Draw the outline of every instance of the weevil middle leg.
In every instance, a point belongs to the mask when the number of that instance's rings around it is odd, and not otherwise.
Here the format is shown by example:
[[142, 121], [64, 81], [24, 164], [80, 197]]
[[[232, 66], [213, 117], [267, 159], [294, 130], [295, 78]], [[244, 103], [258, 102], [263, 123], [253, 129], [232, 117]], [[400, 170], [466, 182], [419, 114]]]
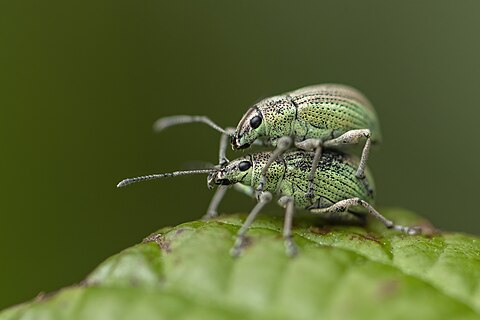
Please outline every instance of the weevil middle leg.
[[292, 238], [292, 224], [294, 212], [294, 199], [289, 196], [283, 196], [278, 200], [278, 204], [283, 207], [285, 207], [285, 215], [284, 222], [283, 235], [285, 247], [286, 254], [291, 257], [295, 256], [298, 251], [296, 246]]

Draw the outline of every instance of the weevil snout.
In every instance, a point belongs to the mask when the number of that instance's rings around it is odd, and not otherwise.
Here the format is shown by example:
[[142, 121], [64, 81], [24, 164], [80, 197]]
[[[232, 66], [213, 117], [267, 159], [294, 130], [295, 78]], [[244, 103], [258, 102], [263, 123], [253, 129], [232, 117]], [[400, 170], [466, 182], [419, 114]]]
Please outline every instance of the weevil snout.
[[225, 177], [225, 171], [223, 170], [219, 170], [209, 174], [207, 178], [207, 184], [210, 189], [211, 189], [216, 185], [229, 185], [232, 183], [226, 178]]
[[250, 147], [251, 145], [251, 143], [241, 143], [242, 137], [236, 133], [233, 135], [232, 136], [231, 140], [232, 148], [235, 150], [245, 149]]
[[224, 166], [217, 166], [215, 171], [210, 172], [207, 178], [207, 184], [211, 189], [216, 185], [231, 185], [239, 182], [248, 185], [250, 181], [252, 173], [253, 161], [252, 157], [249, 155], [246, 156], [228, 163]]

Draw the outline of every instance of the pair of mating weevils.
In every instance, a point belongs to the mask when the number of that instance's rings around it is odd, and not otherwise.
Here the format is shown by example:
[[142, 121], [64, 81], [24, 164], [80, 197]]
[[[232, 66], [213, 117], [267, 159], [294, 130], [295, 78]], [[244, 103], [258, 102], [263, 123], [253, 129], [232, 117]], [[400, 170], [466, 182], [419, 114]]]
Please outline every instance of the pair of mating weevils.
[[[278, 204], [286, 209], [283, 233], [287, 255], [296, 255], [297, 250], [292, 238], [292, 220], [295, 207], [326, 216], [344, 215], [363, 220], [367, 213], [379, 220], [388, 228], [411, 234], [420, 233], [420, 228], [397, 225], [385, 218], [370, 205], [374, 200], [374, 186], [372, 177], [366, 168], [366, 164], [371, 144], [379, 143], [381, 138], [379, 123], [373, 107], [366, 97], [357, 90], [347, 86], [334, 84], [322, 84], [303, 88], [284, 94], [264, 99], [250, 108], [240, 121], [236, 129], [231, 128], [223, 129], [205, 116], [175, 116], [158, 119], [154, 127], [159, 131], [171, 126], [184, 123], [202, 122], [222, 133], [219, 156], [219, 164], [212, 169], [192, 170], [150, 175], [123, 180], [117, 186], [122, 187], [135, 182], [160, 178], [201, 173], [208, 173], [208, 187], [219, 186], [210, 204], [205, 219], [217, 216], [217, 208], [229, 185], [252, 197], [256, 197], [258, 201], [239, 231], [231, 252], [235, 257], [240, 253], [245, 241], [245, 234], [259, 212], [272, 198], [272, 193], [279, 196]], [[244, 149], [256, 144], [276, 147], [273, 151], [255, 153], [230, 161], [225, 157], [229, 138], [234, 149]], [[364, 146], [360, 160], [339, 150], [344, 146], [356, 144], [364, 140]]]

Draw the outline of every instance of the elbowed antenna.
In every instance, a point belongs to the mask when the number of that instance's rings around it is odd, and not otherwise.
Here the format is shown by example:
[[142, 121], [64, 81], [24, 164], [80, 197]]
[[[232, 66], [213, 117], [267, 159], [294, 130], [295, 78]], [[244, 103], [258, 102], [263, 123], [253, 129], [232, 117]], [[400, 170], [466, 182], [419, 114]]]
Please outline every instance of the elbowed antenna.
[[199, 170], [178, 171], [170, 173], [154, 174], [125, 179], [120, 182], [117, 184], [117, 188], [123, 187], [137, 182], [158, 179], [168, 177], [173, 177], [177, 176], [193, 174], [212, 173], [218, 171], [217, 169], [203, 169]]
[[234, 134], [231, 132], [229, 133], [228, 131], [222, 128], [215, 123], [206, 116], [179, 115], [177, 116], [173, 116], [160, 118], [155, 122], [153, 127], [155, 132], [159, 132], [171, 126], [188, 123], [194, 123], [199, 122], [204, 123], [221, 133], [228, 136], [232, 136]]

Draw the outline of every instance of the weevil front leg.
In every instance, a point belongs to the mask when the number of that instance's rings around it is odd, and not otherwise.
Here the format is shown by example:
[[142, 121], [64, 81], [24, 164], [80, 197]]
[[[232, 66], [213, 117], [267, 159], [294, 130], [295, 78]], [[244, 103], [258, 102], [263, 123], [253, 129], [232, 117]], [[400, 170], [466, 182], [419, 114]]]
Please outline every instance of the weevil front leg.
[[384, 224], [387, 228], [392, 229], [403, 232], [407, 234], [412, 235], [421, 233], [421, 229], [418, 227], [411, 227], [399, 225], [396, 224], [392, 221], [386, 218], [373, 208], [370, 204], [365, 201], [358, 198], [352, 198], [350, 199], [342, 200], [336, 203], [331, 206], [326, 208], [316, 209], [312, 209], [310, 212], [319, 214], [324, 213], [335, 213], [347, 211], [349, 207], [356, 206], [362, 206], [375, 218]]
[[[209, 204], [206, 214], [202, 218], [203, 221], [207, 221], [218, 216], [218, 207], [220, 203], [223, 199], [229, 187], [229, 186], [220, 185], [217, 189]], [[255, 198], [255, 191], [253, 187], [243, 185], [239, 183], [232, 185], [235, 190], [248, 196], [248, 197]]]
[[244, 245], [245, 239], [245, 235], [251, 225], [262, 208], [272, 200], [272, 195], [269, 191], [261, 193], [259, 200], [255, 207], [254, 207], [241, 227], [237, 234], [235, 243], [230, 252], [233, 257], [237, 257], [240, 253]]
[[174, 116], [163, 117], [154, 122], [154, 130], [158, 132], [175, 125], [190, 123], [202, 123], [206, 124], [221, 133], [228, 134], [227, 131], [218, 125], [209, 118], [205, 116], [195, 115], [178, 115]]
[[229, 144], [229, 142], [230, 138], [235, 131], [235, 128], [227, 127], [225, 130], [226, 133], [222, 133], [220, 141], [219, 154], [219, 166], [221, 167], [225, 166], [229, 162], [227, 158], [226, 157], [226, 151]]
[[209, 204], [207, 211], [207, 213], [203, 216], [201, 220], [206, 221], [218, 216], [218, 207], [220, 203], [224, 197], [226, 192], [227, 192], [228, 186], [220, 185], [217, 189]]
[[356, 172], [356, 177], [360, 179], [364, 179], [365, 177], [364, 173], [369, 154], [371, 143], [371, 133], [369, 129], [358, 129], [354, 130], [351, 130], [334, 139], [330, 140], [324, 142], [324, 147], [330, 148], [339, 146], [347, 144], [357, 144], [361, 139], [366, 138], [366, 141], [363, 149], [362, 154], [358, 168]]
[[285, 213], [283, 233], [284, 242], [286, 254], [291, 257], [295, 256], [298, 252], [297, 248], [292, 238], [292, 223], [294, 212], [294, 198], [287, 196], [283, 196], [278, 200], [278, 204], [286, 209]]
[[303, 150], [310, 151], [314, 150], [315, 153], [310, 172], [307, 178], [308, 180], [308, 189], [306, 193], [305, 192], [305, 197], [311, 199], [314, 197], [314, 180], [316, 171], [321, 158], [322, 152], [322, 139], [308, 139], [303, 141], [294, 143], [296, 147]]
[[257, 188], [258, 193], [262, 193], [264, 189], [266, 182], [266, 175], [271, 164], [281, 155], [286, 151], [289, 149], [292, 144], [293, 140], [290, 136], [285, 136], [278, 139], [276, 148], [274, 150], [271, 154], [270, 157], [264, 167], [262, 168], [260, 182]]

